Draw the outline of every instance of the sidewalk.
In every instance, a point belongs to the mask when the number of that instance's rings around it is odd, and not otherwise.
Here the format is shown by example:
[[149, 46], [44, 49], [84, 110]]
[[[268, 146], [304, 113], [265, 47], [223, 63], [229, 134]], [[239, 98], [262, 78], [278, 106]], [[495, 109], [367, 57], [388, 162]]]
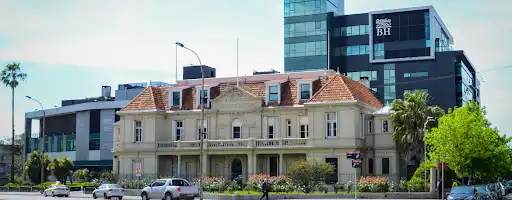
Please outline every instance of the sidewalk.
[[[0, 192], [0, 196], [5, 195], [12, 195], [29, 196], [44, 196], [38, 192]], [[77, 198], [93, 199], [92, 198], [92, 194], [83, 194], [83, 192], [79, 191], [73, 191], [70, 193], [70, 197]], [[130, 199], [128, 200], [136, 199], [140, 199], [140, 197], [136, 196], [124, 196], [123, 199]]]

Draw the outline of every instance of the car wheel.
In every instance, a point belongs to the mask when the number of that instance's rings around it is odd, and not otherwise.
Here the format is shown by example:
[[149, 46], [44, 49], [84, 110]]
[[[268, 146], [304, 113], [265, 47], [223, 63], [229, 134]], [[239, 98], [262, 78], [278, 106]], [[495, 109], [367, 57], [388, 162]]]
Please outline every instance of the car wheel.
[[146, 193], [145, 192], [141, 194], [142, 200], [149, 200], [149, 199]]
[[124, 198], [122, 197], [118, 197], [119, 200], [122, 200]]
[[65, 195], [65, 197], [69, 197], [69, 195]]
[[93, 199], [96, 199], [97, 197], [95, 194], [94, 192], [92, 196], [93, 196]]
[[165, 194], [165, 198], [163, 199], [168, 200], [172, 200], [173, 198], [172, 199], [172, 194], [170, 192], [166, 192]]

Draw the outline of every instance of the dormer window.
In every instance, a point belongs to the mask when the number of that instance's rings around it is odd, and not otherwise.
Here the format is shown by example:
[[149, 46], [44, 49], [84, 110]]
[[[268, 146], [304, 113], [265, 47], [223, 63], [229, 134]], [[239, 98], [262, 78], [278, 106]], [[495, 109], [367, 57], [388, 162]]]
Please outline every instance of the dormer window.
[[269, 93], [268, 97], [269, 101], [278, 101], [279, 99], [279, 89], [278, 85], [272, 85], [268, 87], [269, 89]]
[[202, 86], [197, 86], [196, 89], [196, 107], [200, 108], [201, 103], [202, 103], [207, 107], [209, 106], [210, 100], [210, 87], [204, 87], [204, 90]]
[[169, 98], [168, 102], [169, 106], [174, 107], [182, 107], [182, 89], [171, 89], [169, 93]]
[[179, 106], [181, 103], [181, 92], [179, 91], [173, 91], [172, 94], [172, 106]]
[[297, 83], [297, 102], [301, 100], [309, 100], [312, 96], [313, 93], [312, 88], [313, 79], [309, 80], [298, 80]]
[[277, 102], [277, 104], [280, 104], [281, 98], [281, 83], [285, 82], [287, 80], [272, 80], [265, 83], [266, 85], [266, 92], [265, 90], [266, 96], [266, 103], [268, 106], [269, 102]]

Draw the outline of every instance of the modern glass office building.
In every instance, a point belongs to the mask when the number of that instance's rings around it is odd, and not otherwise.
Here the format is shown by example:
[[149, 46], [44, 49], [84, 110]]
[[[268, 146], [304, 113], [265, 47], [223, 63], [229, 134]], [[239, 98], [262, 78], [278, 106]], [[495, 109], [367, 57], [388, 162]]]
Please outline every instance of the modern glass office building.
[[[292, 71], [311, 70], [328, 68], [336, 70], [358, 81], [362, 77], [368, 77], [372, 89], [384, 104], [390, 104], [394, 99], [402, 97], [405, 91], [422, 90], [428, 92], [432, 98], [431, 103], [447, 109], [456, 106], [462, 106], [465, 99], [480, 102], [479, 82], [475, 75], [475, 69], [463, 51], [454, 49], [452, 45], [454, 40], [448, 29], [432, 6], [385, 10], [359, 14], [343, 15], [343, 10], [331, 11], [327, 9], [322, 13], [318, 10], [313, 13], [291, 14], [290, 10], [292, 3], [297, 7], [297, 3], [304, 7], [304, 1], [294, 1], [290, 0], [285, 2], [285, 72]], [[294, 20], [299, 18], [310, 24], [312, 19], [321, 20], [320, 29], [314, 29], [311, 23], [309, 29], [296, 29], [297, 24]], [[338, 9], [343, 9], [343, 5], [336, 4]], [[323, 1], [313, 1], [323, 6]], [[322, 49], [325, 40], [326, 51]], [[325, 31], [322, 24], [325, 19]]]

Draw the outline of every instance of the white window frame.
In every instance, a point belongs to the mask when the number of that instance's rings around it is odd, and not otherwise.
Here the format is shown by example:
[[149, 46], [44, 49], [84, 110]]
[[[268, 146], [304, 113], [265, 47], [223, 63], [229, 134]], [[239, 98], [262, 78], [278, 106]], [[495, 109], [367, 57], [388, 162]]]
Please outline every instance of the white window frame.
[[[337, 127], [338, 123], [338, 119], [337, 112], [329, 112], [325, 114], [326, 124], [327, 125], [331, 128], [330, 129], [326, 128], [326, 138], [336, 138], [337, 136], [338, 129]], [[332, 120], [329, 120], [329, 115], [331, 115], [331, 114], [336, 118]], [[330, 130], [332, 131], [329, 131]]]
[[278, 94], [278, 104], [280, 104], [281, 100], [281, 84], [280, 82], [278, 83], [274, 83], [266, 84], [266, 104], [270, 103], [269, 102], [270, 92], [270, 87], [277, 86]]
[[[276, 117], [269, 117], [267, 118], [266, 131], [267, 132], [266, 137], [268, 139], [274, 139], [278, 138], [278, 118]], [[271, 131], [272, 129], [272, 135], [271, 133], [270, 129]]]
[[[142, 120], [134, 120], [134, 133], [133, 142], [142, 142], [143, 140], [143, 124]], [[137, 124], [139, 123], [140, 125]]]
[[[297, 92], [296, 99], [297, 97], [297, 102], [301, 100], [307, 100], [311, 99], [311, 98], [313, 95], [313, 84], [312, 86], [313, 81], [309, 81], [299, 80], [297, 82]], [[310, 92], [309, 98], [305, 99], [303, 99], [301, 98], [302, 94], [301, 96], [302, 90], [301, 91], [302, 87], [300, 86], [305, 84], [309, 84]]]
[[[242, 137], [242, 130], [243, 122], [239, 119], [234, 119], [231, 124], [231, 133], [232, 139], [241, 139]], [[234, 132], [235, 133], [234, 129], [235, 127], [239, 127], [240, 133], [239, 132], [239, 137], [237, 138], [233, 137], [235, 136]]]
[[[173, 124], [174, 136], [175, 141], [183, 141], [184, 133], [184, 121], [182, 120], [177, 120], [173, 121], [174, 125]], [[178, 123], [181, 123], [181, 127], [178, 127]]]
[[179, 105], [179, 108], [182, 108], [183, 98], [183, 89], [171, 89], [169, 93], [169, 99], [168, 104], [170, 107], [174, 106], [178, 106], [178, 105], [174, 105], [173, 102], [173, 93], [175, 92], [179, 92], [180, 96]]
[[[389, 133], [389, 121], [387, 120], [382, 120], [382, 124], [381, 122], [382, 128], [382, 133]], [[386, 125], [386, 126], [383, 125], [387, 124]]]
[[298, 138], [302, 138], [301, 135], [303, 131], [302, 130], [302, 126], [304, 126], [304, 135], [305, 137], [303, 138], [309, 138], [309, 127], [308, 122], [305, 122], [300, 118], [305, 117], [305, 118], [308, 116], [299, 116], [298, 119]]
[[287, 119], [285, 120], [286, 126], [286, 131], [287, 137], [291, 137], [292, 135], [292, 123], [291, 119]]
[[[208, 121], [209, 120], [205, 119], [203, 121], [204, 134], [204, 138], [202, 139], [207, 139], [208, 137]], [[196, 125], [197, 123], [197, 140], [200, 140], [201, 139], [200, 136], [201, 123], [201, 119], [198, 119]]]
[[[196, 108], [200, 108], [200, 95], [202, 88], [202, 86], [200, 85], [195, 87], [196, 95]], [[204, 90], [206, 90], [207, 100], [207, 101], [205, 106], [208, 107], [210, 106], [211, 98], [211, 87], [206, 87], [205, 85]]]

